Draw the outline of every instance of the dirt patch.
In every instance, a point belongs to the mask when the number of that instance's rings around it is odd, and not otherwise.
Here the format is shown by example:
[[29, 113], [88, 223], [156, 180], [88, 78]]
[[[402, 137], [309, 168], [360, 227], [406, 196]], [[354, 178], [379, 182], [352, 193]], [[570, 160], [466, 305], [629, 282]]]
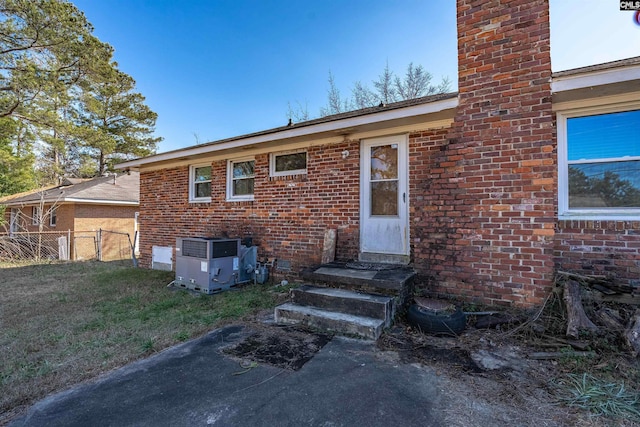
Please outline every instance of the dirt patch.
[[315, 354], [331, 340], [332, 336], [315, 332], [295, 326], [287, 326], [283, 327], [275, 326], [263, 327], [258, 331], [252, 334], [236, 345], [226, 348], [223, 352], [229, 355], [286, 369], [298, 370], [307, 362], [312, 359]]
[[455, 426], [489, 425], [494, 426], [567, 426], [571, 425], [596, 426], [634, 426], [638, 424], [631, 420], [618, 418], [594, 417], [584, 410], [565, 406], [561, 401], [564, 391], [560, 385], [569, 373], [588, 371], [595, 372], [599, 369], [607, 371], [614, 369], [613, 377], [618, 378], [631, 388], [638, 382], [631, 381], [630, 373], [634, 371], [627, 358], [602, 355], [590, 361], [570, 357], [553, 360], [534, 360], [530, 356], [541, 351], [540, 342], [526, 332], [519, 334], [511, 334], [506, 330], [469, 329], [458, 337], [438, 337], [424, 334], [405, 325], [399, 324], [379, 338], [377, 345], [380, 350], [397, 354], [400, 362], [417, 363], [437, 373], [446, 404], [441, 405], [448, 425]]
[[452, 367], [462, 372], [480, 373], [484, 370], [472, 359], [468, 350], [460, 347], [455, 341], [455, 339], [450, 339], [438, 337], [432, 337], [426, 338], [427, 336], [402, 327], [397, 327], [381, 337], [377, 344], [381, 350], [398, 352], [401, 361], [406, 363], [440, 364]]

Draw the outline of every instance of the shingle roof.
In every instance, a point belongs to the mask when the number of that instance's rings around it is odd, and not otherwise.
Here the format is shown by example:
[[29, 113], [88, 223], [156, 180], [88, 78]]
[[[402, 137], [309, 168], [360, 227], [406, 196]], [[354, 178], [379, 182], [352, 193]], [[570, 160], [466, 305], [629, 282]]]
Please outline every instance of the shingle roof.
[[2, 204], [12, 206], [36, 203], [41, 201], [43, 197], [46, 203], [60, 203], [72, 201], [86, 201], [90, 203], [123, 204], [139, 203], [139, 172], [132, 171], [128, 174], [104, 176], [69, 185], [69, 181], [63, 183], [62, 185], [29, 193], [30, 194], [10, 196], [2, 200]]
[[[427, 104], [438, 101], [457, 97], [457, 92], [432, 95], [386, 104], [332, 115], [301, 122], [261, 131], [210, 142], [189, 146], [190, 149], [200, 147], [210, 146], [220, 144], [227, 142], [241, 140], [257, 136], [266, 135], [281, 132], [286, 130], [299, 128], [351, 118], [365, 116], [369, 114], [378, 113], [418, 105]], [[182, 148], [162, 153], [162, 155], [185, 150]]]
[[50, 185], [42, 188], [29, 190], [22, 192], [14, 194], [1, 197], [0, 198], [0, 205], [3, 205], [7, 202], [14, 199], [19, 198], [25, 197], [29, 195], [54, 188], [58, 187], [54, 185]]
[[605, 63], [582, 67], [566, 70], [561, 71], [552, 73], [552, 77], [555, 78], [573, 75], [586, 73], [598, 71], [609, 70], [617, 68], [631, 66], [636, 65], [640, 65], [640, 56], [629, 58], [613, 61]]

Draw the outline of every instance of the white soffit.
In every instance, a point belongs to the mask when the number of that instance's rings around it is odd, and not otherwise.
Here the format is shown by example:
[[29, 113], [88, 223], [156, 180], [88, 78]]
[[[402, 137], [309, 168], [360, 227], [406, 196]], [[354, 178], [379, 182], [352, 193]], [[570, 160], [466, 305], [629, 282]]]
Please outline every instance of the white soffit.
[[581, 74], [562, 76], [553, 78], [551, 85], [552, 92], [554, 93], [605, 85], [609, 84], [618, 83], [640, 79], [640, 64], [622, 68], [594, 71]]

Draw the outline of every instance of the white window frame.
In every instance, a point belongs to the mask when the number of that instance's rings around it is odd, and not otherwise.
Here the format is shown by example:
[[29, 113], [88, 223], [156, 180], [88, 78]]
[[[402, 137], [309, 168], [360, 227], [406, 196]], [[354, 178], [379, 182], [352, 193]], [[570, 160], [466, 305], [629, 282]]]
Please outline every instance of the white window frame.
[[42, 215], [42, 210], [41, 206], [35, 205], [37, 206], [33, 206], [32, 211], [32, 225], [40, 225], [40, 219]]
[[279, 172], [275, 170], [276, 168], [276, 157], [284, 155], [299, 154], [304, 153], [305, 155], [307, 166], [308, 168], [308, 153], [306, 149], [302, 149], [298, 150], [295, 150], [270, 153], [269, 159], [270, 171], [270, 176], [274, 177], [279, 176], [291, 176], [296, 175], [307, 174], [307, 168], [287, 171], [283, 171]]
[[57, 223], [57, 208], [58, 207], [54, 206], [50, 208], [49, 217], [49, 226], [51, 227], [55, 227]]
[[245, 157], [241, 158], [228, 159], [227, 163], [227, 201], [241, 201], [254, 200], [254, 194], [248, 195], [233, 195], [233, 164], [238, 163], [250, 161], [254, 161], [254, 173], [253, 177], [254, 181], [254, 193], [255, 191], [255, 157]]
[[10, 213], [9, 234], [12, 235], [19, 230], [19, 224], [21, 211], [17, 208], [12, 208], [10, 209]]
[[[577, 108], [557, 113], [558, 166], [558, 219], [563, 220], [640, 220], [640, 208], [591, 208], [569, 209], [568, 178], [568, 153], [567, 120], [573, 118], [621, 112], [640, 109], [640, 102], [626, 102], [607, 106]], [[625, 161], [640, 160], [640, 157], [624, 157]], [[614, 161], [623, 159], [610, 158], [606, 160]]]
[[[194, 203], [211, 203], [211, 196], [205, 197], [196, 197], [195, 184], [196, 186], [195, 177], [195, 170], [198, 168], [203, 168], [207, 167], [211, 168], [211, 177], [209, 181], [211, 184], [213, 176], [213, 169], [211, 163], [205, 163], [199, 164], [190, 165], [189, 170], [189, 202]], [[208, 181], [201, 181], [197, 183], [204, 183]]]

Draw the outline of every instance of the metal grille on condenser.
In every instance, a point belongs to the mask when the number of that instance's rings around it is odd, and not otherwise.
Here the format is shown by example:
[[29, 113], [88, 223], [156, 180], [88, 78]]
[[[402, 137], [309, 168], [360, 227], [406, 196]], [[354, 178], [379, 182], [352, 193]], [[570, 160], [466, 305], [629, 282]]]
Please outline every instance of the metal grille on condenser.
[[204, 241], [190, 240], [182, 240], [182, 255], [191, 257], [200, 258], [207, 258], [207, 246], [208, 242]]

